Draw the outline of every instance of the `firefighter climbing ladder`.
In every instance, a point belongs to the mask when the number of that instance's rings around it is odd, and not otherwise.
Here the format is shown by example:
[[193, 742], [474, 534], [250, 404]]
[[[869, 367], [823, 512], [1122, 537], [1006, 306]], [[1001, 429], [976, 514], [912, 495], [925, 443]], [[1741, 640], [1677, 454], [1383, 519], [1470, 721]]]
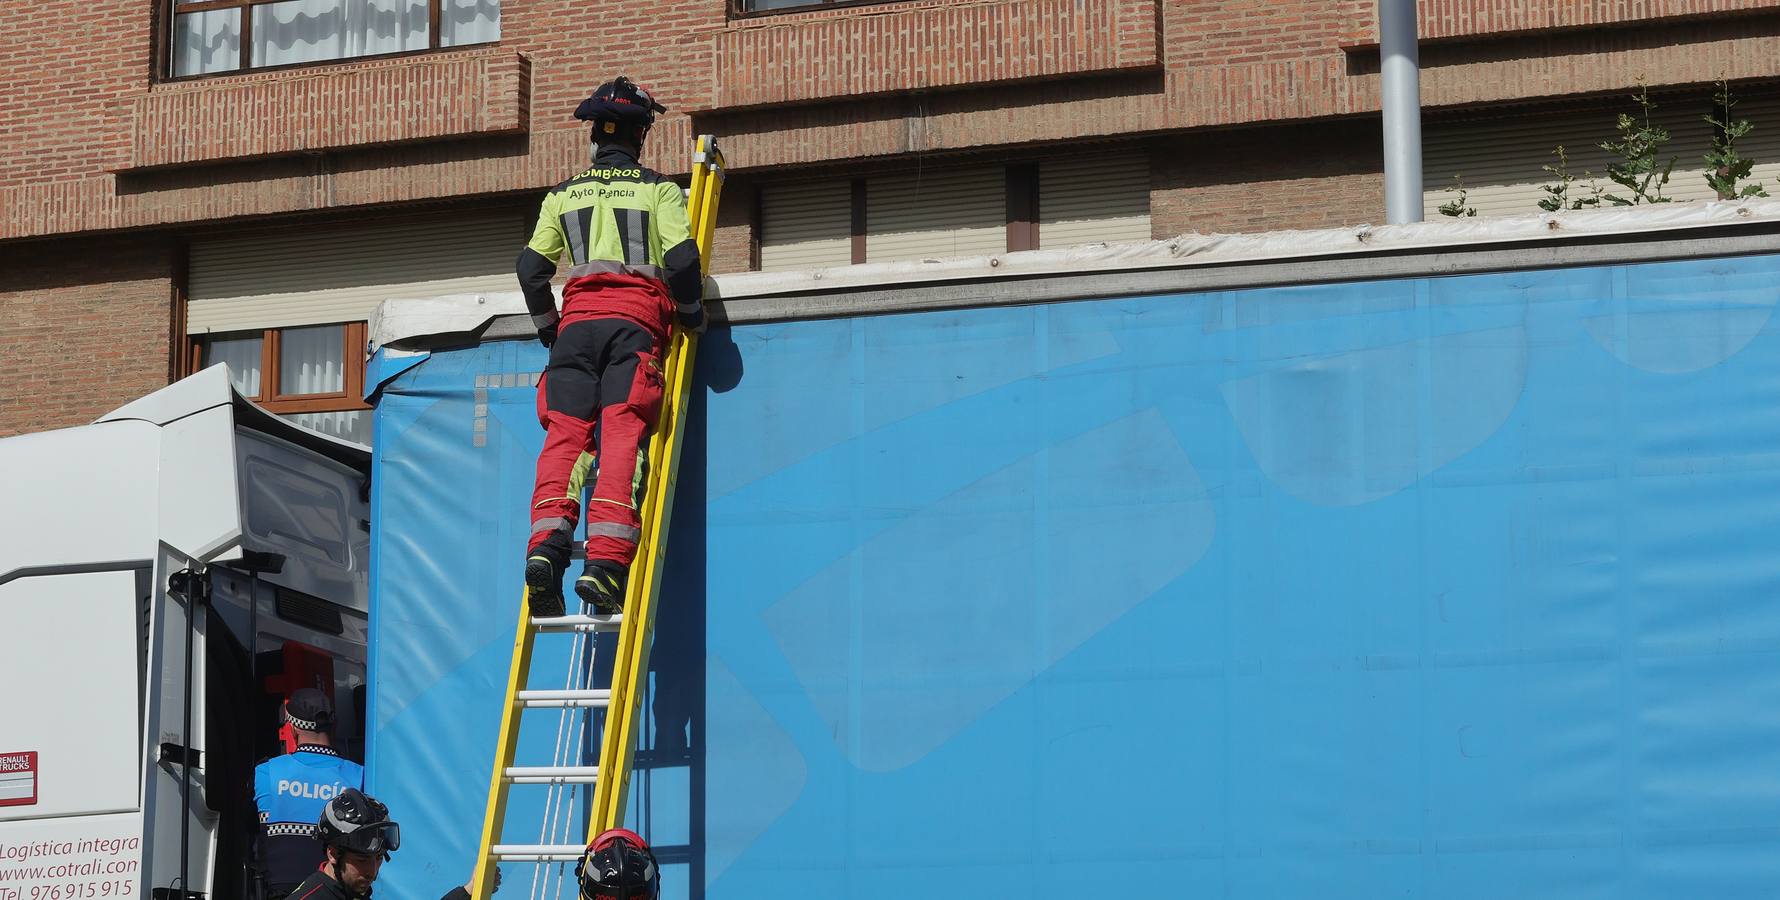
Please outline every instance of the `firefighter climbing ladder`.
[[[531, 620], [527, 598], [522, 597], [486, 810], [471, 889], [472, 900], [489, 900], [495, 865], [502, 861], [573, 862], [587, 843], [572, 841], [571, 790], [591, 785], [588, 839], [606, 829], [621, 826], [637, 733], [637, 720], [647, 676], [655, 609], [659, 593], [680, 448], [698, 336], [674, 327], [665, 361], [663, 403], [649, 446], [648, 480], [641, 509], [642, 530], [621, 616], [575, 615]], [[689, 222], [706, 270], [724, 175], [722, 157], [711, 135], [696, 140], [688, 205]], [[546, 785], [545, 819], [536, 844], [501, 843], [509, 790], [515, 785]], [[551, 766], [515, 766], [523, 711], [550, 708], [558, 711], [558, 734]], [[564, 689], [528, 689], [535, 637], [549, 632], [575, 636]], [[567, 765], [577, 752], [578, 716], [597, 710], [605, 711], [597, 766]], [[590, 688], [595, 634], [616, 631], [617, 639], [609, 690]], [[531, 896], [539, 896], [536, 873]]]

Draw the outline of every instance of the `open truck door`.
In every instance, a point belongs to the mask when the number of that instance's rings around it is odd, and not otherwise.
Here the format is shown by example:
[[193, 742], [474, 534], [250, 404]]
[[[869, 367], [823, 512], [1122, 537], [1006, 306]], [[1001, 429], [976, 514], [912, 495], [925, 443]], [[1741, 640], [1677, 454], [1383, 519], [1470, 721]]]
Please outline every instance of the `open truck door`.
[[253, 765], [278, 751], [276, 709], [296, 681], [326, 677], [341, 713], [343, 749], [362, 751], [362, 712], [354, 704], [365, 679], [368, 451], [287, 423], [239, 397], [218, 365], [130, 404], [90, 425], [0, 440], [0, 467], [10, 474], [0, 489], [0, 635], [5, 635], [0, 660], [0, 719], [8, 723], [0, 742], [0, 900], [62, 900], [252, 896]]

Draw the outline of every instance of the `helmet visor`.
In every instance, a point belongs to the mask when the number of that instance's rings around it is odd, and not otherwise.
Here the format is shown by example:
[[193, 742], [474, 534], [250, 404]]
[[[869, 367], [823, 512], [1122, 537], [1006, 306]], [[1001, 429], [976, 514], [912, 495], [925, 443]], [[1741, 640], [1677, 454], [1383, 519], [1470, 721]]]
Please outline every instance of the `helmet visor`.
[[369, 855], [381, 855], [396, 851], [400, 845], [400, 833], [399, 826], [394, 820], [358, 828], [342, 836], [339, 843], [348, 851]]

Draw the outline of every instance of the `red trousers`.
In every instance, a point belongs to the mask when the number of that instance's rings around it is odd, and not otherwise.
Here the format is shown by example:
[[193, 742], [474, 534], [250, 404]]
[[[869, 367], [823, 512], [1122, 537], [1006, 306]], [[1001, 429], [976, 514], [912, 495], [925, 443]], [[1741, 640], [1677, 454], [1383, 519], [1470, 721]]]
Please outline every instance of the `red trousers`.
[[579, 319], [561, 328], [537, 392], [538, 414], [547, 434], [536, 468], [529, 550], [559, 554], [564, 565], [580, 513], [581, 494], [590, 470], [596, 473], [587, 510], [587, 559], [628, 565], [634, 557], [640, 535], [639, 509], [646, 473], [648, 439], [658, 414], [664, 385], [657, 340], [652, 333], [630, 320], [612, 317]]

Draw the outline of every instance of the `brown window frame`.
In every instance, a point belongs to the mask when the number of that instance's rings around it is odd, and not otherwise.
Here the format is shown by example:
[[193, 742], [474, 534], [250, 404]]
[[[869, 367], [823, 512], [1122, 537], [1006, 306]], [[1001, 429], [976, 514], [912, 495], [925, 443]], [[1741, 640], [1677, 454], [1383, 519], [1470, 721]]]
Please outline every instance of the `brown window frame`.
[[1016, 162], [1005, 165], [1006, 248], [1008, 252], [1015, 252], [1040, 249], [1039, 187], [1040, 183], [1039, 166], [1038, 162]]
[[285, 414], [364, 411], [373, 408], [362, 399], [367, 360], [364, 350], [367, 334], [365, 321], [343, 323], [318, 323], [322, 325], [343, 325], [343, 387], [341, 391], [318, 394], [282, 394], [279, 389], [282, 332], [288, 329], [317, 327], [313, 325], [291, 326], [191, 335], [189, 342], [190, 375], [203, 368], [206, 345], [211, 340], [247, 338], [257, 335], [262, 339], [260, 393], [248, 398], [273, 414]]
[[[160, 0], [161, 20], [158, 24], [161, 38], [157, 43], [158, 71], [162, 81], [186, 81], [252, 72], [261, 72], [322, 66], [369, 60], [413, 56], [494, 44], [500, 41], [441, 46], [443, 0], [427, 0], [429, 13], [428, 46], [422, 49], [344, 57], [333, 59], [255, 67], [251, 65], [252, 49], [252, 7], [279, 3], [287, 0]], [[240, 48], [237, 68], [226, 71], [179, 76], [173, 75], [174, 59], [171, 47], [178, 14], [241, 8], [239, 28]]]
[[868, 231], [867, 212], [868, 208], [867, 191], [867, 179], [863, 177], [855, 177], [850, 180], [849, 190], [850, 218], [850, 240], [851, 264], [856, 265], [867, 263]]

